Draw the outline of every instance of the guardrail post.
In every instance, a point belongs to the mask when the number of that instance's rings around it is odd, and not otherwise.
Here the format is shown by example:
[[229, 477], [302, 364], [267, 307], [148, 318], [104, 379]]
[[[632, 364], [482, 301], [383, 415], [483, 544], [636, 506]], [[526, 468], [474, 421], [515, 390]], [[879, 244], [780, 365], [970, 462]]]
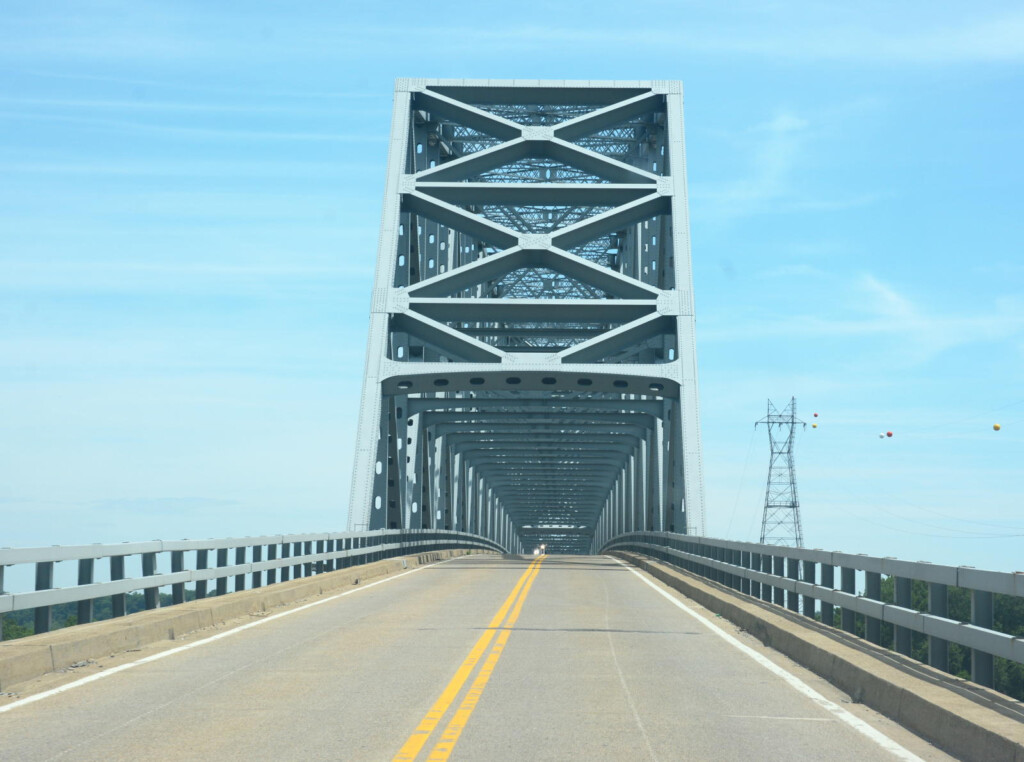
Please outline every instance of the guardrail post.
[[[302, 577], [303, 566], [301, 563], [293, 564], [292, 573], [293, 579], [298, 579]], [[302, 542], [294, 542], [292, 549], [292, 554], [294, 558], [302, 555]]]
[[[750, 562], [748, 568], [755, 571], [761, 571], [761, 554], [752, 552], [750, 555]], [[750, 585], [749, 594], [756, 599], [761, 599], [761, 583], [754, 580], [750, 580]]]
[[[272, 561], [277, 560], [278, 547], [276, 543], [272, 543], [267, 546], [268, 557], [267, 561]], [[267, 584], [270, 585], [275, 584], [277, 580], [277, 569], [267, 569]]]
[[[847, 567], [840, 567], [841, 585], [842, 592], [852, 594], [856, 594], [856, 569]], [[841, 627], [843, 631], [850, 633], [855, 633], [855, 612], [847, 606], [841, 607]]]
[[[945, 584], [929, 583], [928, 588], [928, 610], [931, 615], [948, 618], [948, 588]], [[928, 636], [928, 664], [933, 667], [948, 672], [948, 641], [934, 636]]]
[[[143, 576], [153, 576], [156, 572], [156, 553], [142, 553], [142, 570]], [[143, 590], [145, 610], [150, 610], [158, 608], [159, 604], [158, 593], [158, 588], [150, 587]]]
[[[251, 579], [251, 586], [253, 590], [262, 586], [262, 572], [257, 570], [252, 572]], [[252, 547], [252, 562], [254, 565], [262, 561], [262, 545], [256, 545]]]
[[[196, 570], [204, 570], [208, 568], [208, 549], [196, 550]], [[204, 579], [196, 581], [196, 599], [202, 599], [206, 597], [207, 593], [207, 580]]]
[[[971, 622], [974, 626], [992, 630], [994, 621], [994, 612], [993, 593], [983, 591], [971, 590]], [[971, 667], [972, 681], [987, 687], [993, 687], [994, 681], [994, 659], [992, 654], [971, 648]]]
[[[95, 559], [90, 558], [88, 559], [80, 559], [78, 563], [78, 585], [89, 585], [94, 583], [94, 575]], [[77, 601], [77, 623], [82, 624], [92, 622], [94, 614], [94, 602], [92, 599]], [[2, 579], [0, 579], [0, 589], [2, 589]]]
[[[247, 548], [244, 546], [235, 548], [235, 565], [244, 565], [246, 561]], [[234, 592], [245, 591], [245, 573], [243, 572], [235, 575]]]
[[[228, 548], [219, 548], [216, 555], [218, 568], [225, 568], [228, 564]], [[219, 575], [216, 579], [216, 588], [218, 597], [227, 594], [227, 576]]]
[[[871, 600], [881, 601], [881, 573], [869, 571], [865, 573], [866, 583], [865, 596]], [[881, 644], [881, 622], [878, 618], [865, 616], [865, 636], [868, 641], [875, 644]]]
[[[37, 562], [35, 566], [35, 591], [53, 589], [53, 570], [54, 562]], [[34, 632], [38, 634], [50, 631], [52, 623], [52, 606], [39, 606], [34, 609]]]
[[[772, 567], [773, 557], [769, 554], [761, 554], [761, 572], [769, 575], [773, 573]], [[773, 596], [773, 587], [769, 584], [762, 583], [761, 588], [761, 600], [771, 603]]]
[[[816, 584], [816, 562], [809, 560], [802, 560], [802, 579], [805, 583]], [[803, 595], [803, 615], [814, 619], [816, 611], [816, 599], [807, 595]]]
[[[304, 564], [304, 576], [308, 577], [313, 575], [313, 562], [307, 560]], [[304, 544], [304, 555], [308, 556], [312, 554], [313, 550], [313, 545], [312, 541], [306, 541]]]
[[[799, 580], [799, 560], [794, 558], [786, 558], [787, 572], [787, 578], [794, 580]], [[794, 612], [799, 612], [799, 594], [795, 591], [787, 591], [787, 608]]]
[[[171, 572], [184, 572], [184, 551], [179, 550], [171, 552]], [[172, 583], [172, 600], [173, 604], [185, 603], [185, 582]]]
[[[820, 572], [821, 576], [820, 587], [830, 590], [835, 590], [835, 585], [834, 574], [835, 568], [833, 564], [822, 563]], [[821, 607], [821, 621], [829, 627], [834, 627], [834, 605], [833, 603], [822, 600]]]
[[[772, 556], [773, 567], [772, 572], [775, 576], [781, 578], [785, 576], [785, 559], [781, 556]], [[777, 605], [785, 606], [785, 588], [778, 586], [774, 588], [773, 602]]]
[[[748, 551], [740, 551], [740, 566], [745, 570], [749, 570], [752, 565], [752, 554]], [[746, 577], [740, 577], [740, 592], [749, 596], [751, 593], [752, 583], [750, 579]]]
[[[289, 580], [290, 576], [290, 567], [286, 565], [279, 568], [281, 582], [285, 582]], [[291, 544], [284, 542], [286, 543], [281, 543], [281, 558], [286, 559], [290, 557]]]
[[[912, 609], [912, 578], [896, 577], [895, 582], [895, 602], [897, 606]], [[912, 630], [905, 627], [895, 626], [895, 649], [898, 653], [910, 656], [912, 651]]]
[[[0, 564], [0, 594], [4, 594], [6, 592], [4, 588], [4, 566]], [[3, 639], [3, 616], [4, 615], [0, 614], [0, 641], [4, 640]]]
[[[110, 575], [111, 581], [120, 580], [125, 579], [125, 556], [110, 556]], [[120, 617], [126, 615], [126, 594], [120, 593], [111, 596], [111, 608], [113, 617]]]
[[[325, 561], [321, 558], [315, 562], [314, 570], [316, 574], [321, 574], [326, 570]], [[325, 551], [325, 540], [316, 540], [316, 553], [321, 557]]]

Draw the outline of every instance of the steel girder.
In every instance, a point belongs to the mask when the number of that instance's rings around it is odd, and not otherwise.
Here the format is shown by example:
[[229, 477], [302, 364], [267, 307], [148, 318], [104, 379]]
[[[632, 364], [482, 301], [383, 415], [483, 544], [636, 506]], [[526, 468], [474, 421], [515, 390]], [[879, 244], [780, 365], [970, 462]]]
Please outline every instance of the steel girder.
[[592, 553], [618, 534], [636, 531], [702, 532], [704, 511], [681, 89], [676, 81], [585, 82], [399, 79], [397, 85], [349, 514], [350, 529], [433, 528], [476, 532], [517, 553], [545, 543], [549, 552]]

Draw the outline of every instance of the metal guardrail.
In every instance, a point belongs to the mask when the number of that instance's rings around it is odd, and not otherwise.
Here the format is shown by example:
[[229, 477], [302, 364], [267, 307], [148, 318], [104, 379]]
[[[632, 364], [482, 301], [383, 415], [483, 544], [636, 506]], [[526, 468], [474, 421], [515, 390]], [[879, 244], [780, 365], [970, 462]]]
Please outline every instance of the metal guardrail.
[[[2, 614], [34, 608], [35, 633], [48, 632], [52, 626], [52, 605], [77, 603], [77, 623], [93, 622], [94, 600], [110, 596], [113, 617], [126, 615], [126, 595], [142, 590], [146, 610], [160, 606], [159, 587], [170, 586], [172, 605], [186, 602], [186, 584], [195, 584], [195, 598], [207, 598], [211, 581], [216, 595], [228, 594], [229, 581], [233, 578], [232, 593], [402, 555], [459, 548], [504, 551], [501, 546], [480, 536], [454, 531], [422, 530], [383, 530], [366, 532], [304, 534], [199, 540], [159, 541], [32, 548], [0, 548], [0, 591], [4, 590], [4, 567], [22, 564], [35, 564], [35, 591], [0, 594], [0, 640], [2, 636]], [[55, 563], [77, 561], [77, 586], [54, 587]], [[141, 576], [126, 576], [126, 558], [141, 556]], [[96, 582], [97, 561], [109, 563], [109, 581]], [[161, 573], [159, 569], [168, 563], [170, 571]]]
[[[856, 630], [856, 614], [864, 617], [864, 639], [881, 646], [882, 622], [894, 625], [894, 651], [911, 656], [913, 632], [928, 636], [928, 665], [949, 672], [949, 644], [955, 643], [971, 650], [971, 681], [992, 688], [994, 681], [994, 656], [1024, 664], [1024, 638], [994, 630], [994, 595], [1024, 597], [1024, 572], [1007, 573], [837, 552], [736, 542], [662, 532], [637, 532], [615, 537], [601, 551], [633, 550], [702, 576], [763, 601], [773, 603], [833, 625], [837, 607], [840, 611], [840, 629], [853, 634]], [[963, 622], [948, 618], [949, 588], [961, 588], [970, 591], [971, 621]], [[928, 611], [912, 609], [912, 582], [927, 583]], [[881, 601], [882, 575], [894, 577], [894, 604]], [[839, 572], [839, 583], [836, 587], [836, 568]]]

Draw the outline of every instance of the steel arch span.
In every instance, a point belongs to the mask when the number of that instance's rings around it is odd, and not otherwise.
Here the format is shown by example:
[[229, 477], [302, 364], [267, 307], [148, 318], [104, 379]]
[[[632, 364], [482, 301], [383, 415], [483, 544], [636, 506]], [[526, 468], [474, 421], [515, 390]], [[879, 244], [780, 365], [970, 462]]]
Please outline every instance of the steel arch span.
[[681, 86], [678, 81], [399, 80], [396, 90], [349, 514], [350, 530], [438, 528], [476, 533], [519, 553], [544, 544], [548, 553], [593, 553], [619, 534], [636, 531], [703, 533], [704, 509]]

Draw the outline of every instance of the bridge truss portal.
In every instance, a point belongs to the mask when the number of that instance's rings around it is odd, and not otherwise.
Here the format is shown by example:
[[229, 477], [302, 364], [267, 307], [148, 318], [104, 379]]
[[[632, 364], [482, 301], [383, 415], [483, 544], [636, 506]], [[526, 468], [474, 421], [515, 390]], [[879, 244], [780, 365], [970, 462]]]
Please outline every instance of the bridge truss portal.
[[398, 79], [397, 83], [349, 515], [350, 530], [433, 528], [476, 532], [517, 553], [545, 544], [549, 553], [592, 553], [620, 533], [645, 530], [703, 533], [703, 495], [681, 90], [676, 81], [585, 82]]

